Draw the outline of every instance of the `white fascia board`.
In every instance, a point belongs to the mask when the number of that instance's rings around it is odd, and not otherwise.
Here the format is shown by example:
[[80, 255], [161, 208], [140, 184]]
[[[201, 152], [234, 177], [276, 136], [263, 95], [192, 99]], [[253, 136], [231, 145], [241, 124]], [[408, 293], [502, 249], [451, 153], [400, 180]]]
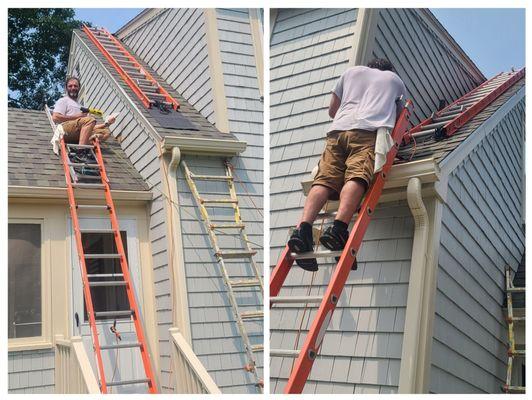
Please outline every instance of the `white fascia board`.
[[235, 156], [245, 151], [247, 144], [245, 141], [218, 139], [196, 138], [188, 138], [167, 136], [163, 140], [163, 148], [166, 150], [170, 150], [175, 147], [178, 147], [183, 154], [207, 155], [226, 156]]
[[[45, 199], [68, 199], [67, 188], [43, 187], [21, 186], [9, 185], [8, 188], [8, 198], [12, 199], [16, 198]], [[153, 196], [152, 192], [146, 191], [138, 191], [110, 190], [114, 201], [131, 201], [144, 202], [152, 200]], [[76, 191], [76, 198], [79, 200], [83, 200], [102, 199], [102, 191], [95, 189], [85, 189]]]
[[442, 174], [447, 176], [462, 163], [463, 160], [470, 155], [473, 150], [495, 127], [508, 113], [513, 108], [524, 98], [526, 86], [524, 86], [517, 92], [472, 133], [453, 151], [444, 158], [439, 164], [440, 169]]

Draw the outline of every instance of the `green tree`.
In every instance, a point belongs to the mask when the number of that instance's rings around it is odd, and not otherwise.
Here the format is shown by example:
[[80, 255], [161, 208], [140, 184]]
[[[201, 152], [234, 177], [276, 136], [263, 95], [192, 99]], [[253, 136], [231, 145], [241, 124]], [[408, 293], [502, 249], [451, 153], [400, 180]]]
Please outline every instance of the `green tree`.
[[76, 20], [74, 10], [69, 8], [45, 9], [17, 9], [13, 8], [8, 10], [8, 103], [11, 107], [35, 109], [42, 109], [45, 104], [51, 105], [61, 96], [68, 60], [72, 30], [80, 27], [83, 21]]

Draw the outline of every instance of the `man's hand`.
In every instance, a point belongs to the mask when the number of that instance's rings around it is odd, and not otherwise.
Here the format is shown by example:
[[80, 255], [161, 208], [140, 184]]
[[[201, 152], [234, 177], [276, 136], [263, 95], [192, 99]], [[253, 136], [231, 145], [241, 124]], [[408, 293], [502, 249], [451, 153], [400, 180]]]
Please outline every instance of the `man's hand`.
[[106, 120], [106, 123], [110, 125], [114, 123], [116, 120], [117, 119], [113, 116], [109, 116]]

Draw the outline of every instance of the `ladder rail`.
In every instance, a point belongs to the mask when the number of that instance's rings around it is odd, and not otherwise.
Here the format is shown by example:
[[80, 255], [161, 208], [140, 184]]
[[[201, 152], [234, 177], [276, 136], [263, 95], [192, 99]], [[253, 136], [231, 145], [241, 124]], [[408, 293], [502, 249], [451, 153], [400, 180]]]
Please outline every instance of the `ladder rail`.
[[81, 276], [83, 284], [83, 289], [89, 322], [90, 329], [92, 334], [92, 340], [96, 357], [97, 365], [100, 378], [100, 388], [102, 393], [107, 393], [107, 385], [101, 352], [94, 310], [88, 277], [88, 275], [82, 241], [78, 217], [74, 192], [71, 181], [71, 177], [68, 162], [68, 155], [64, 138], [60, 140], [62, 162], [65, 175], [70, 212], [76, 240], [76, 245], [81, 271]]
[[134, 310], [132, 316], [138, 341], [142, 344], [140, 348], [142, 361], [148, 381], [149, 393], [157, 393], [155, 378], [151, 363], [150, 357], [139, 310], [135, 296], [134, 290], [134, 286], [126, 257], [114, 204], [112, 197], [108, 179], [98, 138], [94, 139], [95, 153], [98, 163], [101, 167], [101, 174], [106, 202], [109, 208], [109, 214], [112, 228], [114, 232], [114, 238], [118, 253], [121, 254], [120, 261], [121, 268], [124, 279], [127, 283], [125, 286], [130, 308]]
[[[250, 363], [246, 370], [252, 373], [257, 383], [258, 390], [262, 393], [261, 380], [258, 374], [256, 358], [254, 354], [254, 348], [251, 344], [244, 320], [237, 301], [235, 292], [231, 283], [231, 279], [227, 271], [222, 253], [223, 253], [220, 247], [214, 230], [209, 228], [212, 226], [210, 217], [204, 204], [201, 200], [201, 196], [193, 179], [193, 175], [186, 162], [182, 159], [181, 163], [184, 171], [185, 178], [202, 216], [202, 222], [205, 227], [215, 251], [216, 258], [221, 270], [223, 280], [228, 292], [229, 301], [232, 307], [238, 329], [244, 343], [244, 349]], [[234, 213], [235, 223], [243, 223], [239, 212], [238, 201], [231, 203]], [[263, 291], [262, 281], [257, 268], [253, 261], [253, 257], [250, 258], [256, 276], [259, 281], [262, 295]], [[228, 180], [231, 199], [237, 200], [235, 189], [231, 185], [233, 180]], [[230, 168], [226, 165], [226, 173], [231, 174]], [[245, 242], [248, 250], [252, 251], [247, 240]], [[243, 228], [240, 232], [241, 238], [247, 239], [247, 236], [242, 235]]]
[[[294, 393], [301, 393], [303, 389], [323, 340], [328, 325], [331, 319], [358, 251], [374, 210], [379, 200], [384, 185], [385, 179], [392, 166], [396, 154], [409, 125], [409, 118], [411, 114], [412, 102], [408, 99], [399, 117], [392, 133], [394, 145], [387, 155], [384, 167], [376, 176], [368, 192], [363, 201], [354, 226], [327, 288], [302, 347], [297, 358], [284, 391], [285, 394]], [[282, 256], [283, 258], [272, 273], [272, 277], [270, 281], [271, 293], [278, 293], [294, 260], [286, 248]]]

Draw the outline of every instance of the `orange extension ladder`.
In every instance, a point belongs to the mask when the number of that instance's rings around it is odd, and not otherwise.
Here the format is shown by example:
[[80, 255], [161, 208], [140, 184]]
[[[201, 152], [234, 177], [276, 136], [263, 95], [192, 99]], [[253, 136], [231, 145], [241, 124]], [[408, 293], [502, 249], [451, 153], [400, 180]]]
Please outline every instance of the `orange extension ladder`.
[[[320, 305], [301, 350], [270, 350], [271, 355], [292, 357], [297, 355], [297, 359], [285, 389], [285, 393], [301, 393], [320, 347], [327, 328], [356, 256], [376, 205], [383, 189], [386, 177], [391, 168], [398, 149], [408, 128], [412, 105], [412, 101], [407, 101], [392, 132], [394, 145], [387, 155], [386, 162], [382, 170], [376, 175], [372, 184], [362, 203], [350, 236], [343, 251], [332, 251], [310, 252], [298, 254], [291, 253], [287, 245], [272, 273], [270, 283], [270, 307], [278, 303], [307, 303], [311, 302], [320, 303]], [[295, 259], [326, 257], [334, 257], [340, 255], [340, 259], [323, 296], [301, 297], [282, 297], [278, 296], [284, 282]]]
[[94, 28], [83, 25], [82, 29], [93, 43], [101, 52], [144, 105], [147, 109], [161, 105], [172, 108], [177, 111], [180, 106], [179, 102], [168, 93], [122, 44], [122, 43], [104, 28]]
[[[92, 145], [67, 144], [62, 138], [60, 143], [62, 163], [64, 170], [71, 216], [81, 271], [84, 297], [98, 370], [100, 389], [103, 394], [108, 393], [108, 387], [115, 386], [139, 384], [147, 383], [149, 393], [158, 393], [153, 370], [143, 330], [141, 318], [135, 296], [134, 289], [121, 236], [116, 212], [110, 189], [110, 183], [106, 171], [99, 141], [95, 139]], [[101, 352], [103, 350], [123, 349], [125, 348], [139, 348], [143, 366], [147, 378], [130, 380], [107, 382]], [[99, 334], [95, 319], [100, 316], [109, 317], [131, 316], [133, 320], [137, 341], [103, 346], [99, 342]], [[129, 304], [128, 310], [98, 312], [94, 310], [91, 289], [98, 286], [124, 286]], [[86, 254], [83, 247], [82, 232], [94, 232], [113, 233], [117, 252], [116, 254]], [[110, 259], [120, 259], [121, 274], [103, 274], [124, 278], [120, 280], [92, 281], [88, 278], [94, 277], [87, 272], [86, 259]], [[111, 229], [80, 229], [78, 214], [78, 209], [93, 210], [108, 210], [111, 225]], [[81, 205], [76, 201], [75, 189], [103, 189], [105, 205]], [[98, 162], [95, 164], [71, 162], [67, 150], [80, 148], [88, 149]], [[98, 176], [78, 176], [76, 169], [85, 168], [100, 171]], [[46, 109], [51, 125], [55, 128], [50, 111], [47, 107]], [[101, 182], [80, 182], [87, 179]]]

